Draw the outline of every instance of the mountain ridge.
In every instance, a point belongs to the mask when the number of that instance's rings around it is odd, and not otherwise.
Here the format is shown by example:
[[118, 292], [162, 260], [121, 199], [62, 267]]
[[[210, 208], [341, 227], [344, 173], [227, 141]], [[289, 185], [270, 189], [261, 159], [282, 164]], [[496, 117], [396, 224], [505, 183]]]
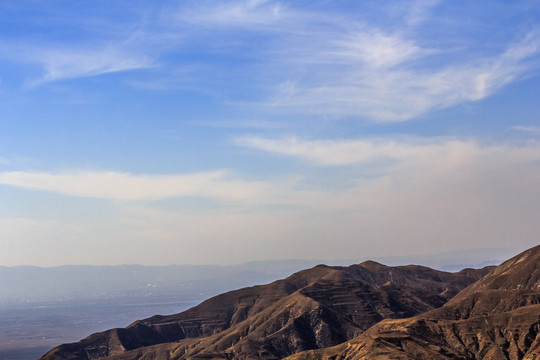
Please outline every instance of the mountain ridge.
[[[260, 357], [276, 358], [309, 348], [330, 346], [344, 341], [364, 331], [374, 324], [387, 317], [408, 317], [440, 306], [461, 289], [486, 273], [488, 269], [453, 274], [418, 266], [404, 266], [392, 267], [369, 261], [347, 267], [320, 265], [293, 274], [287, 278], [264, 285], [254, 286], [225, 293], [209, 299], [199, 305], [184, 312], [169, 316], [157, 316], [137, 321], [123, 329], [117, 329], [93, 335], [77, 344], [61, 346], [45, 355], [44, 359], [71, 358], [67, 354], [75, 352], [80, 359], [92, 359], [107, 356], [125, 357], [128, 352], [161, 344], [182, 341], [192, 354], [202, 347], [206, 349], [215, 348], [217, 353], [230, 347], [223, 338], [252, 354], [258, 346], [256, 336], [268, 337], [269, 344], [267, 354], [256, 354]], [[296, 343], [282, 345], [274, 344], [283, 340], [283, 334], [295, 339]], [[317, 327], [316, 331], [308, 330]], [[272, 337], [269, 333], [278, 335]]]
[[94, 334], [79, 342], [56, 347], [43, 356], [43, 360], [77, 359], [82, 360], [106, 359], [110, 360], [155, 359], [290, 359], [378, 359], [387, 355], [397, 359], [526, 359], [531, 354], [536, 355], [540, 322], [540, 289], [539, 280], [540, 246], [536, 246], [498, 265], [481, 269], [464, 269], [453, 274], [416, 265], [388, 266], [369, 260], [348, 267], [320, 265], [295, 273], [282, 280], [232, 291], [215, 296], [184, 312], [168, 316], [156, 316], [136, 321], [127, 327]]
[[393, 359], [431, 359], [438, 360], [461, 359], [489, 359], [532, 360], [540, 357], [540, 246], [536, 246], [506, 261], [491, 271], [481, 279], [466, 288], [440, 308], [403, 320], [384, 320], [357, 337], [334, 347], [294, 354], [286, 360], [325, 360], [330, 359], [369, 360], [389, 356]]

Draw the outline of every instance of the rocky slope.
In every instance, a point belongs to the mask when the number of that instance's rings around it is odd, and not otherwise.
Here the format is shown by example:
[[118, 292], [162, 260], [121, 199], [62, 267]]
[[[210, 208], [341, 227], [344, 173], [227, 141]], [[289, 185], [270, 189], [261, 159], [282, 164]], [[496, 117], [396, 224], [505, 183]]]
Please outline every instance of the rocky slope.
[[428, 359], [440, 360], [457, 359], [492, 359], [531, 360], [540, 358], [540, 246], [537, 246], [499, 265], [483, 278], [465, 289], [442, 307], [408, 319], [382, 321], [360, 335], [335, 347], [298, 353], [288, 358], [288, 360], [325, 359]]
[[411, 317], [442, 306], [462, 289], [484, 276], [490, 269], [466, 270], [456, 273], [447, 273], [419, 266], [390, 267], [370, 261], [348, 267], [332, 267], [321, 265], [295, 274], [285, 279], [267, 285], [251, 287], [230, 292], [212, 298], [191, 309], [179, 314], [170, 316], [158, 316], [138, 321], [127, 327], [94, 334], [77, 343], [61, 345], [43, 356], [43, 360], [68, 359], [186, 359], [190, 358], [211, 359], [279, 359], [305, 350], [327, 348], [352, 339], [383, 319], [394, 319]]

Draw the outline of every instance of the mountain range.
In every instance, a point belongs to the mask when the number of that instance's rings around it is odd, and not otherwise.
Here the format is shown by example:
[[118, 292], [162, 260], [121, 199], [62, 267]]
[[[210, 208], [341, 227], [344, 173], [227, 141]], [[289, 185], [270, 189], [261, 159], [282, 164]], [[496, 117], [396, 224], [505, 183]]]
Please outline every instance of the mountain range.
[[127, 327], [94, 334], [76, 343], [60, 345], [43, 356], [42, 360], [79, 359], [83, 360], [104, 359], [112, 360], [145, 359], [334, 359], [534, 359], [540, 357], [540, 245], [510, 259], [498, 266], [490, 266], [480, 269], [465, 269], [455, 273], [441, 271], [422, 266], [388, 266], [371, 261], [345, 267], [319, 265], [266, 285], [253, 286], [221, 294], [179, 314], [153, 317], [136, 321]]

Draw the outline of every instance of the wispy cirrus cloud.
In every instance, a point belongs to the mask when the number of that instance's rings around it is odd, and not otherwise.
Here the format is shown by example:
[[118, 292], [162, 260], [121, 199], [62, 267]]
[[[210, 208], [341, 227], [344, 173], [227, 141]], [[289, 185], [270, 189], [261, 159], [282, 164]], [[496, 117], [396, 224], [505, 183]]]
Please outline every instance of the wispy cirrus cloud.
[[[330, 114], [340, 116], [361, 116], [375, 121], [388, 122], [405, 121], [428, 112], [486, 98], [507, 85], [524, 77], [539, 67], [534, 61], [540, 55], [540, 32], [535, 30], [526, 35], [522, 40], [508, 46], [506, 50], [495, 56], [476, 56], [456, 62], [443, 62], [440, 66], [422, 68], [422, 62], [442, 50], [423, 48], [413, 40], [404, 38], [400, 35], [375, 32], [375, 38], [366, 34], [344, 36], [340, 41], [334, 41], [332, 48], [320, 55], [328, 59], [328, 69], [323, 63], [315, 64], [310, 60], [304, 62], [311, 73], [325, 75], [314, 75], [309, 81], [301, 80], [289, 80], [276, 88], [274, 94], [264, 104], [272, 108], [315, 114]], [[346, 64], [338, 71], [332, 63]], [[378, 37], [381, 41], [372, 41]], [[313, 57], [317, 59], [317, 51]]]
[[[445, 23], [452, 36], [431, 35], [418, 29], [429, 18], [438, 18], [438, 0], [423, 0], [392, 6], [392, 28], [376, 20], [376, 14], [348, 13], [340, 9], [325, 10], [324, 6], [301, 7], [294, 4], [268, 0], [241, 0], [224, 3], [208, 2], [166, 3], [156, 11], [157, 17], [144, 7], [133, 11], [142, 13], [141, 20], [130, 16], [123, 28], [130, 29], [117, 34], [120, 26], [109, 19], [103, 22], [98, 36], [84, 26], [80, 41], [63, 48], [52, 40], [47, 47], [27, 41], [15, 51], [5, 51], [23, 60], [40, 66], [42, 74], [28, 80], [29, 87], [51, 82], [140, 69], [154, 69], [143, 76], [126, 76], [124, 82], [152, 91], [179, 87], [194, 92], [207, 92], [231, 105], [248, 105], [258, 110], [260, 114], [280, 112], [310, 115], [350, 116], [377, 122], [394, 122], [405, 121], [433, 111], [483, 99], [512, 83], [528, 76], [539, 68], [540, 31], [533, 28], [498, 43], [481, 44], [467, 33], [467, 23]], [[456, 37], [462, 35], [463, 41], [456, 47]], [[233, 88], [224, 84], [241, 83]]]
[[421, 167], [426, 171], [445, 169], [458, 169], [463, 166], [467, 167], [469, 163], [478, 162], [480, 167], [488, 165], [496, 158], [502, 161], [521, 163], [540, 159], [540, 146], [535, 143], [523, 145], [502, 144], [484, 145], [473, 139], [401, 137], [397, 138], [392, 137], [368, 139], [316, 140], [303, 140], [296, 137], [266, 138], [251, 136], [245, 136], [234, 139], [237, 145], [281, 155], [300, 158], [320, 166], [330, 166], [361, 165], [380, 162], [386, 164], [385, 170], [387, 174], [414, 171]]
[[212, 28], [219, 27], [225, 27], [246, 28], [253, 30], [257, 28], [264, 27], [281, 22], [295, 13], [280, 3], [266, 0], [248, 0], [246, 1], [235, 1], [224, 3], [211, 3], [201, 4], [194, 7], [183, 8], [171, 16], [173, 20]]
[[41, 77], [28, 80], [27, 87], [34, 87], [45, 83], [76, 78], [87, 77], [111, 73], [150, 68], [154, 66], [154, 62], [150, 57], [143, 55], [138, 55], [116, 49], [111, 46], [94, 49], [51, 49], [33, 50], [29, 56], [39, 62], [43, 66], [44, 73]]
[[[440, 1], [418, 1], [394, 7], [396, 23], [392, 28], [382, 27], [364, 17], [353, 18], [344, 13], [318, 12], [313, 9], [301, 11], [290, 4], [286, 6], [276, 1], [237, 1], [212, 8], [198, 7], [184, 8], [176, 14], [182, 24], [189, 23], [192, 31], [204, 28], [207, 39], [202, 38], [202, 44], [212, 44], [211, 35], [219, 33], [220, 39], [229, 39], [233, 49], [238, 49], [240, 43], [251, 44], [249, 48], [241, 47], [249, 59], [257, 59], [258, 73], [268, 73], [267, 77], [257, 79], [267, 95], [253, 104], [274, 111], [301, 113], [314, 115], [355, 116], [378, 122], [390, 122], [405, 121], [433, 111], [483, 99], [493, 94], [505, 86], [521, 79], [539, 68], [540, 38], [538, 29], [532, 29], [526, 34], [516, 35], [513, 42], [493, 44], [492, 49], [499, 48], [499, 53], [478, 51], [479, 45], [472, 39], [464, 40], [459, 46], [455, 46], [455, 38], [432, 40], [429, 33], [414, 31], [437, 7]], [[264, 35], [268, 40], [260, 43], [250, 43], [252, 34]]]
[[[152, 34], [146, 31], [146, 19], [148, 10], [143, 7], [102, 6], [80, 6], [80, 13], [74, 15], [73, 11], [79, 10], [78, 5], [57, 7], [51, 4], [46, 6], [38, 13], [27, 11], [27, 4], [22, 3], [20, 11], [24, 13], [26, 18], [24, 24], [14, 24], [12, 33], [0, 35], [0, 58], [24, 69], [25, 76], [23, 86], [27, 88], [34, 88], [48, 83], [129, 71], [152, 68], [156, 66], [156, 51], [154, 47], [158, 40], [151, 41], [150, 37]], [[15, 15], [21, 15], [13, 9]]]
[[73, 172], [51, 173], [14, 171], [0, 173], [0, 184], [35, 190], [47, 191], [71, 196], [97, 198], [124, 201], [148, 201], [169, 198], [187, 196], [202, 197], [220, 200], [229, 200], [236, 201], [257, 198], [267, 191], [267, 187], [264, 183], [243, 181], [223, 171], [174, 175], [136, 175], [127, 173], [98, 171], [92, 172]]
[[532, 134], [540, 135], [540, 127], [534, 126], [513, 126], [512, 129], [523, 132], [527, 133]]
[[409, 26], [413, 26], [418, 24], [422, 22], [431, 15], [431, 9], [438, 5], [442, 0], [418, 0], [411, 3], [405, 12], [405, 21]]
[[418, 156], [434, 150], [441, 146], [441, 144], [436, 144], [432, 141], [426, 144], [414, 144], [385, 139], [365, 140], [315, 140], [307, 141], [301, 140], [295, 137], [287, 137], [274, 139], [255, 137], [240, 137], [235, 139], [237, 145], [243, 146], [278, 154], [302, 158], [316, 164], [328, 166], [350, 165], [350, 164], [371, 162], [375, 160], [388, 159], [406, 159], [412, 156]]
[[325, 53], [321, 54], [321, 58], [327, 57], [326, 62], [330, 64], [335, 63], [352, 66], [361, 66], [372, 71], [373, 70], [390, 68], [404, 62], [421, 56], [423, 53], [428, 55], [430, 51], [421, 48], [412, 41], [405, 38], [400, 34], [384, 32], [378, 29], [369, 27], [364, 27], [361, 29], [351, 33], [344, 34], [333, 41], [329, 44], [331, 48]]
[[122, 42], [93, 43], [92, 41], [83, 41], [68, 46], [53, 42], [46, 44], [41, 43], [37, 44], [27, 40], [22, 40], [16, 43], [3, 41], [0, 40], [0, 57], [12, 63], [29, 65], [37, 67], [36, 71], [28, 72], [24, 84], [25, 88], [33, 88], [48, 83], [107, 74], [154, 68], [156, 64], [155, 58], [147, 52], [135, 48], [131, 45], [127, 46]]

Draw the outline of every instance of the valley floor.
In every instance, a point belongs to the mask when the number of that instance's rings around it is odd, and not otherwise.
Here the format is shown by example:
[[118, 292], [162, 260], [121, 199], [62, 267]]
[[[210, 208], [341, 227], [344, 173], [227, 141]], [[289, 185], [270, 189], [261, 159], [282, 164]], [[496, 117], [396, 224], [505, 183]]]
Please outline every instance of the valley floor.
[[135, 320], [143, 318], [156, 314], [173, 314], [198, 304], [194, 301], [179, 302], [177, 298], [165, 298], [136, 298], [92, 301], [78, 300], [58, 302], [49, 302], [9, 305], [0, 305], [0, 360], [35, 360], [53, 347], [63, 343], [78, 341], [91, 333], [117, 327], [125, 327]]

